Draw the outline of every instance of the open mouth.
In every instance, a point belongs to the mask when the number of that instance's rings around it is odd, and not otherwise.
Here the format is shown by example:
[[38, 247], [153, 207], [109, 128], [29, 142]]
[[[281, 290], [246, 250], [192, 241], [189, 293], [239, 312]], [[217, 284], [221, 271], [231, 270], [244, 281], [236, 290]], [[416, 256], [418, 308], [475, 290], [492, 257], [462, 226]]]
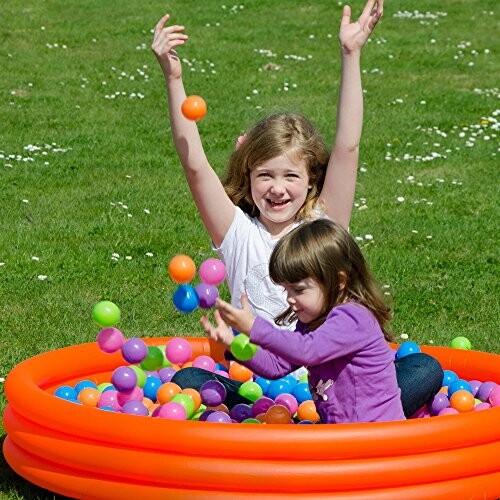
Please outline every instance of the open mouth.
[[288, 203], [289, 205], [290, 200], [278, 200], [280, 201], [270, 200], [268, 198], [267, 202], [271, 205], [270, 206], [274, 208], [279, 208], [287, 205]]

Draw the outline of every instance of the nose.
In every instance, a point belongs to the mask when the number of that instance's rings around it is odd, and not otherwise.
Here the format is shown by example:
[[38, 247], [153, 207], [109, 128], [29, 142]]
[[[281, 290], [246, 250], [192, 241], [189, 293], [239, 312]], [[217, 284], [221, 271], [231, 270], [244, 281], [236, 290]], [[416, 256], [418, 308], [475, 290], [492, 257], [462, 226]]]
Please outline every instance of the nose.
[[270, 191], [274, 194], [280, 195], [284, 194], [286, 190], [285, 188], [285, 184], [279, 180], [275, 180], [272, 185], [270, 189]]
[[294, 305], [296, 301], [295, 302], [295, 297], [293, 295], [289, 294], [287, 296], [287, 301], [290, 306], [292, 306]]

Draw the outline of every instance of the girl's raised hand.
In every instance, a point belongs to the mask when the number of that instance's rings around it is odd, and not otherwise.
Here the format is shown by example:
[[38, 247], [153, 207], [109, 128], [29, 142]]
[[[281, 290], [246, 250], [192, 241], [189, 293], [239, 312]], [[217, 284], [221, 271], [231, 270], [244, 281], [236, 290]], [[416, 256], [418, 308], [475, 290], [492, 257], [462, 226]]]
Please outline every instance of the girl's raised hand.
[[217, 312], [219, 312], [222, 319], [224, 321], [239, 332], [249, 335], [255, 319], [253, 314], [250, 308], [246, 294], [242, 294], [241, 299], [242, 309], [235, 307], [219, 298], [216, 301]]
[[221, 317], [220, 313], [216, 309], [214, 316], [216, 322], [215, 326], [211, 323], [207, 315], [203, 316], [200, 320], [202, 324], [206, 334], [208, 338], [224, 346], [224, 347], [229, 348], [234, 338], [234, 336], [231, 330], [224, 322]]
[[383, 13], [383, 0], [368, 0], [362, 13], [357, 21], [351, 23], [351, 10], [348, 5], [344, 5], [339, 35], [339, 39], [342, 50], [348, 53], [360, 50], [364, 45], [370, 36]]
[[184, 26], [178, 25], [165, 26], [167, 22], [170, 18], [170, 14], [166, 14], [159, 21], [155, 27], [153, 41], [151, 47], [160, 64], [165, 75], [171, 78], [180, 78], [182, 71], [179, 58], [174, 48], [184, 44], [189, 37], [183, 33]]

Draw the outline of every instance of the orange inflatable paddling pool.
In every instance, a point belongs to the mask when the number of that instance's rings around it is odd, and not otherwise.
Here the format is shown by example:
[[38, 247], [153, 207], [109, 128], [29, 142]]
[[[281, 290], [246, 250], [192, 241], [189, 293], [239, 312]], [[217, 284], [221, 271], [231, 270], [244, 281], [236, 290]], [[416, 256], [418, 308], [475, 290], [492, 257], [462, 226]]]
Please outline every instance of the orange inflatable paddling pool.
[[[5, 386], [8, 403], [3, 420], [7, 435], [2, 449], [7, 461], [16, 472], [29, 481], [54, 492], [75, 498], [108, 499], [130, 499], [134, 498], [190, 500], [233, 499], [376, 499], [494, 499], [500, 497], [500, 407], [463, 414], [396, 422], [331, 425], [235, 425], [190, 421], [177, 421], [107, 412], [69, 403], [52, 395], [56, 387], [89, 378], [97, 383], [109, 381], [113, 370], [124, 363], [121, 354], [104, 354], [95, 343], [78, 345], [42, 354], [18, 364], [8, 375]], [[445, 369], [453, 370], [462, 378], [500, 383], [500, 356], [481, 352], [422, 346], [422, 351], [436, 357]], [[190, 338], [194, 357], [204, 353], [220, 360], [221, 353], [213, 351], [206, 339]], [[148, 344], [164, 345], [169, 338], [146, 339]]]

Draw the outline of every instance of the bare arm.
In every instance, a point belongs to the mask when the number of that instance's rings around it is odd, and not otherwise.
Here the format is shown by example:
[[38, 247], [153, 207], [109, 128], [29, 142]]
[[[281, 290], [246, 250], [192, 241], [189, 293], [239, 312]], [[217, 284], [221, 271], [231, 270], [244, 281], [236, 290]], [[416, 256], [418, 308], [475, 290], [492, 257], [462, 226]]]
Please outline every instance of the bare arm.
[[383, 8], [383, 0], [368, 0], [362, 13], [357, 22], [351, 23], [351, 11], [349, 6], [344, 6], [339, 36], [341, 51], [341, 77], [337, 111], [335, 139], [320, 199], [323, 203], [327, 215], [347, 228], [349, 225], [354, 199], [359, 153], [359, 145], [361, 136], [363, 119], [363, 96], [361, 82], [360, 62], [361, 50], [381, 17]]
[[180, 61], [175, 48], [184, 44], [188, 38], [184, 33], [184, 27], [179, 25], [165, 25], [170, 17], [167, 13], [158, 23], [155, 28], [152, 49], [155, 54], [164, 74], [167, 89], [169, 114], [172, 134], [174, 143], [193, 197], [206, 228], [215, 245], [219, 246], [229, 228], [234, 216], [235, 207], [227, 195], [218, 176], [209, 163], [204, 151], [196, 123], [185, 118], [180, 110], [186, 95], [182, 79], [182, 70]]

